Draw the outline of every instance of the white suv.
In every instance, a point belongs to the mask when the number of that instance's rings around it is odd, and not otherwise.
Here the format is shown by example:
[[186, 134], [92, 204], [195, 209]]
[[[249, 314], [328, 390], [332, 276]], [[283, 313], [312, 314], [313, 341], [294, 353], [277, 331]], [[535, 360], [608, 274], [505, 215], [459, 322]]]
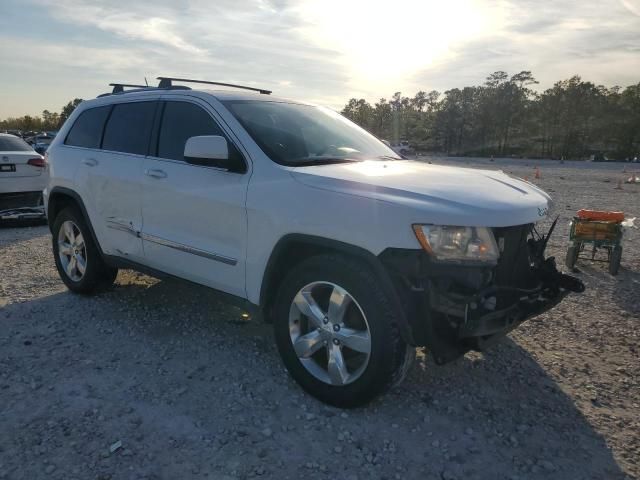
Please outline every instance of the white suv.
[[550, 197], [532, 184], [497, 171], [445, 167], [403, 160], [382, 142], [330, 109], [272, 97], [267, 92], [196, 91], [163, 78], [159, 87], [126, 90], [116, 84], [114, 92], [80, 104], [46, 152], [51, 176], [45, 195], [56, 265], [65, 284], [74, 292], [90, 293], [114, 282], [118, 268], [131, 268], [158, 275], [167, 274], [217, 289], [274, 325], [275, 339], [284, 363], [298, 384], [322, 401], [344, 407], [361, 405], [403, 378], [418, 346], [426, 346], [440, 365], [474, 349], [482, 349], [523, 321], [552, 307], [570, 291], [582, 291], [581, 282], [557, 271], [552, 258], [544, 259], [545, 237], [535, 237], [534, 224], [547, 215]]

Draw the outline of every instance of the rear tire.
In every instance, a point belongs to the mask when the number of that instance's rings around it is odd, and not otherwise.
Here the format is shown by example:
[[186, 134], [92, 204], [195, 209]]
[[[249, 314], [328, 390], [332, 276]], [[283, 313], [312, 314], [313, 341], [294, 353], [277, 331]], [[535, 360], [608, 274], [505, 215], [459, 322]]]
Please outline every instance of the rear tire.
[[614, 276], [618, 274], [619, 269], [621, 260], [622, 252], [622, 246], [616, 246], [611, 249], [609, 264], [609, 273]]
[[84, 217], [76, 207], [71, 206], [62, 210], [56, 217], [52, 227], [53, 239], [53, 250], [56, 266], [61, 279], [70, 290], [76, 293], [89, 294], [106, 288], [113, 284], [119, 270], [106, 265], [86, 223]]
[[[354, 407], [362, 405], [402, 381], [415, 357], [415, 349], [404, 342], [399, 331], [396, 304], [392, 295], [367, 265], [355, 259], [337, 254], [325, 254], [306, 259], [292, 269], [281, 284], [275, 301], [274, 330], [277, 345], [284, 364], [294, 379], [309, 393], [323, 402], [340, 407]], [[345, 369], [336, 374], [336, 365], [341, 363]], [[307, 350], [301, 350], [300, 338], [305, 336], [303, 343]], [[341, 297], [346, 307], [339, 308]]]

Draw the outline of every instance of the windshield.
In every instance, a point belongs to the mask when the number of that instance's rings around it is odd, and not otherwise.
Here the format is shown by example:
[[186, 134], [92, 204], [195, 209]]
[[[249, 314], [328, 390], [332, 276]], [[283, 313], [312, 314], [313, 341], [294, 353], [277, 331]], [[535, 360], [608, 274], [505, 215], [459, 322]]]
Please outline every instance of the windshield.
[[327, 108], [298, 104], [264, 101], [225, 101], [225, 105], [267, 155], [274, 161], [284, 165], [295, 166], [354, 161], [383, 158], [401, 159], [396, 153], [375, 137], [337, 113]]
[[21, 139], [17, 137], [11, 136], [0, 136], [0, 152], [21, 151], [31, 151], [33, 150], [26, 142]]

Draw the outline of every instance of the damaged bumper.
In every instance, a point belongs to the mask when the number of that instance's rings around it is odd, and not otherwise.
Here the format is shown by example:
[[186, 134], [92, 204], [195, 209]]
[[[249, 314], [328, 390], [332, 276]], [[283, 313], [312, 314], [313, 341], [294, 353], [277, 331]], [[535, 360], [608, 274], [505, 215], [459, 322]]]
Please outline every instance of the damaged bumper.
[[408, 324], [407, 339], [412, 344], [429, 347], [437, 364], [446, 363], [473, 349], [483, 350], [527, 319], [538, 315], [557, 305], [568, 293], [584, 291], [584, 286], [580, 280], [557, 271], [553, 257], [544, 259], [544, 250], [548, 236], [536, 239], [532, 237], [532, 224], [493, 230], [501, 248], [501, 258], [496, 266], [470, 266], [435, 263], [424, 251], [389, 249], [379, 257], [391, 275], [404, 305]]
[[45, 211], [42, 198], [42, 192], [20, 192], [16, 193], [0, 194], [0, 221], [27, 220], [39, 220], [45, 218]]
[[[430, 290], [428, 294], [428, 302], [429, 308], [452, 318], [452, 325], [457, 328], [458, 338], [463, 339], [477, 337], [481, 338], [501, 333], [506, 333], [527, 319], [545, 312], [560, 302], [571, 291], [564, 288], [558, 288], [557, 283], [549, 283], [541, 282], [538, 287], [528, 290], [492, 287], [471, 296], [461, 296], [449, 291]], [[496, 308], [499, 303], [503, 308]]]

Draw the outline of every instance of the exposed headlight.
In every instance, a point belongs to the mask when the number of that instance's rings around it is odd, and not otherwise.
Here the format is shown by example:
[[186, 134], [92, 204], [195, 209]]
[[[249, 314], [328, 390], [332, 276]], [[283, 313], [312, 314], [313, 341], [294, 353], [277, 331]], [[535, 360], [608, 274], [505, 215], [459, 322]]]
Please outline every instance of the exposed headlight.
[[467, 227], [426, 225], [414, 224], [413, 229], [419, 242], [424, 249], [437, 260], [447, 262], [468, 263], [484, 263], [495, 264], [500, 256], [493, 234], [490, 229], [483, 227]]

